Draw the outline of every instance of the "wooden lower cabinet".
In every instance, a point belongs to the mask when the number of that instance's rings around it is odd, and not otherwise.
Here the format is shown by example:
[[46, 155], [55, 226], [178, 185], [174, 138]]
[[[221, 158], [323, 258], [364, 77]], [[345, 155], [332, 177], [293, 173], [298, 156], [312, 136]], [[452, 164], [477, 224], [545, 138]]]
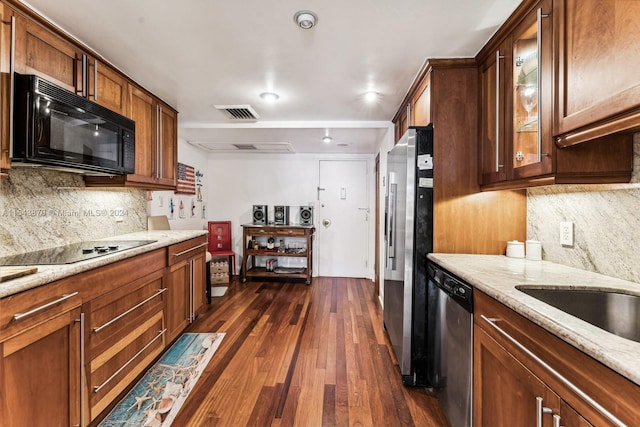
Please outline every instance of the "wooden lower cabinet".
[[89, 394], [90, 420], [94, 420], [99, 415], [111, 404], [118, 395], [128, 388], [131, 384], [165, 348], [164, 301], [164, 270], [159, 270], [100, 296], [84, 304], [83, 309], [87, 314], [87, 327], [86, 331], [88, 354], [87, 373], [89, 380]]
[[44, 322], [33, 325], [5, 339], [0, 342], [0, 425], [8, 427], [37, 426], [68, 426], [85, 425], [88, 419], [82, 417], [81, 405], [83, 391], [81, 369], [82, 363], [81, 340], [82, 334], [81, 309], [77, 306], [71, 309], [59, 305], [47, 311], [47, 318]]
[[505, 426], [551, 426], [578, 427], [619, 425], [595, 406], [600, 406], [626, 425], [640, 425], [640, 409], [637, 404], [640, 398], [640, 387], [481, 292], [477, 290], [474, 294], [474, 425], [498, 427]]
[[475, 342], [476, 366], [475, 389], [482, 397], [481, 402], [476, 401], [474, 419], [475, 425], [488, 426], [511, 426], [515, 425], [532, 426], [538, 425], [538, 416], [542, 421], [542, 426], [557, 426], [553, 423], [557, 418], [563, 427], [585, 427], [592, 426], [544, 383], [480, 328], [476, 328]]
[[205, 305], [206, 301], [206, 248], [208, 244], [207, 235], [176, 244], [169, 247], [168, 254], [168, 266], [167, 291], [165, 311], [167, 329], [167, 339], [170, 343], [192, 322]]

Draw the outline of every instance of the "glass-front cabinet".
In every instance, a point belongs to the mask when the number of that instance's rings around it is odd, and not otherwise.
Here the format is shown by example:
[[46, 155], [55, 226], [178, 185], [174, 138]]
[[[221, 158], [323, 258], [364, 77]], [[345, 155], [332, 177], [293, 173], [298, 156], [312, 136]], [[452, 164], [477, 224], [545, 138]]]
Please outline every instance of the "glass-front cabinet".
[[551, 136], [552, 116], [552, 88], [551, 84], [552, 48], [551, 20], [549, 14], [551, 10], [551, 0], [541, 1], [512, 33], [511, 84], [509, 93], [512, 98], [511, 127], [511, 138], [512, 149], [510, 154], [512, 179], [525, 178], [552, 172], [552, 140]]
[[551, 136], [552, 116], [552, 41], [550, 12], [552, 7], [552, 0], [541, 0], [526, 14], [507, 36], [502, 39], [480, 64], [481, 120], [480, 183], [484, 186], [494, 186], [509, 181], [530, 178], [552, 173], [554, 149]]

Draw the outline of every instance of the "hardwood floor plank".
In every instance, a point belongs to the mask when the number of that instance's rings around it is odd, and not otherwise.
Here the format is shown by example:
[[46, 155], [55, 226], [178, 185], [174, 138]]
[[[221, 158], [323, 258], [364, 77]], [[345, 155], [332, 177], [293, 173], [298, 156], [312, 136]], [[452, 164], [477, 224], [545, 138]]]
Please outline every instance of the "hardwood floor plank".
[[313, 284], [282, 282], [232, 282], [225, 296], [214, 299], [206, 312], [189, 328], [189, 332], [226, 332], [226, 336], [175, 420], [175, 426], [266, 426], [279, 427], [302, 426], [446, 426], [447, 422], [434, 396], [425, 389], [404, 387], [383, 327], [382, 314], [371, 280], [321, 277], [313, 279]]

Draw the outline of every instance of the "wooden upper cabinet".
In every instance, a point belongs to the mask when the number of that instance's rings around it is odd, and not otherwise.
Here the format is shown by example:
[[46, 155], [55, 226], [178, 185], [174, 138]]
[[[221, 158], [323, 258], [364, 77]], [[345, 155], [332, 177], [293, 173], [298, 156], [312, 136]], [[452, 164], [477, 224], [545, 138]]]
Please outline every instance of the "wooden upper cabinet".
[[1, 171], [9, 169], [11, 165], [10, 154], [11, 135], [10, 112], [12, 99], [11, 88], [11, 78], [12, 74], [11, 61], [12, 54], [14, 51], [14, 46], [12, 42], [15, 25], [12, 21], [13, 14], [13, 10], [0, 2], [0, 178], [3, 175]]
[[105, 107], [122, 115], [127, 115], [128, 91], [128, 83], [125, 77], [109, 66], [100, 62], [94, 58], [88, 58], [88, 74], [87, 78], [89, 87], [88, 94], [89, 99]]
[[83, 53], [77, 46], [65, 40], [33, 21], [17, 13], [16, 20], [15, 71], [22, 74], [36, 74], [70, 91], [77, 93], [82, 92], [81, 60]]
[[506, 168], [506, 135], [505, 131], [506, 115], [505, 106], [508, 100], [504, 94], [507, 87], [504, 81], [506, 74], [506, 60], [510, 57], [509, 53], [511, 49], [510, 38], [507, 38], [479, 64], [480, 104], [479, 167], [479, 182], [484, 185], [491, 183], [502, 182], [507, 179]]
[[129, 176], [133, 180], [153, 182], [156, 174], [155, 150], [156, 140], [156, 114], [154, 100], [152, 96], [146, 92], [132, 85], [129, 88], [129, 112], [128, 116], [136, 122], [136, 141], [135, 164], [135, 176]]
[[411, 110], [412, 115], [411, 122], [411, 126], [426, 126], [432, 122], [431, 117], [431, 84], [430, 72], [424, 78], [417, 90], [416, 93], [411, 102], [412, 107]]
[[640, 25], [640, 2], [624, 0], [556, 0], [554, 4], [555, 48], [557, 53], [554, 134], [559, 145], [570, 145], [615, 132], [640, 127], [640, 54]]
[[158, 102], [159, 132], [158, 137], [159, 141], [158, 145], [159, 155], [158, 163], [160, 167], [158, 174], [158, 181], [160, 185], [174, 188], [177, 183], [177, 112], [165, 104]]
[[395, 142], [399, 141], [407, 130], [410, 125], [410, 105], [406, 103], [406, 106], [400, 110], [400, 112], [396, 116], [394, 120], [395, 128]]
[[[480, 120], [479, 141], [479, 181], [483, 190], [516, 189], [558, 183], [600, 183], [629, 182], [632, 169], [632, 136], [628, 134], [609, 135], [613, 132], [604, 132], [582, 146], [558, 148], [554, 139], [554, 117], [559, 113], [554, 107], [554, 94], [562, 93], [562, 86], [558, 82], [557, 68], [558, 60], [554, 55], [554, 35], [567, 30], [556, 15], [559, 7], [565, 0], [524, 0], [478, 55]], [[578, 88], [588, 93], [593, 84], [574, 67], [572, 71]], [[597, 7], [592, 1], [581, 5], [579, 11], [587, 16], [596, 13]], [[569, 37], [580, 39], [581, 30]], [[578, 14], [577, 6], [571, 13]], [[586, 124], [594, 122], [593, 116]]]

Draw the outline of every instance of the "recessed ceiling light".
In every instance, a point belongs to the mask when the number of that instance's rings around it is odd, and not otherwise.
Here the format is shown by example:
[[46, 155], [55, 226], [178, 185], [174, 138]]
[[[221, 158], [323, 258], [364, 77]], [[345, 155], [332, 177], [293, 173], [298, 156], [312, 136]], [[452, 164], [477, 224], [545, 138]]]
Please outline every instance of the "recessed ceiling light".
[[324, 136], [322, 139], [323, 142], [328, 144], [329, 143], [332, 141], [332, 137], [331, 137], [327, 135], [328, 136]]
[[275, 93], [269, 92], [265, 92], [260, 94], [260, 97], [266, 101], [270, 102], [274, 102], [278, 100], [280, 96]]
[[295, 12], [294, 17], [294, 21], [300, 28], [305, 29], [311, 29], [318, 21], [317, 16], [313, 12], [306, 10]]
[[364, 97], [367, 102], [373, 102], [377, 100], [379, 95], [377, 92], [373, 91], [369, 91], [364, 94]]

